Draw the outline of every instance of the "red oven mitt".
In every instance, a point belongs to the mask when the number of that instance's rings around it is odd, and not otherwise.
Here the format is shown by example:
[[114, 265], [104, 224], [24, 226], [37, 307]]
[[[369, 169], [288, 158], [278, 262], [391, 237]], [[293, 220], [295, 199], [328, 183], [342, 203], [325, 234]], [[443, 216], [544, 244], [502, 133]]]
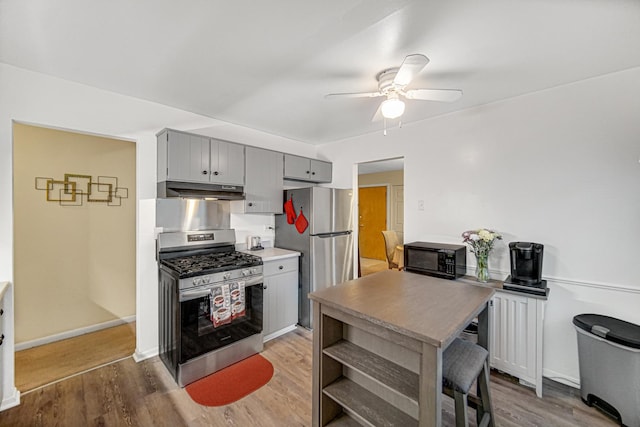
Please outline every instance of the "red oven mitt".
[[295, 226], [297, 230], [300, 234], [304, 233], [308, 226], [308, 222], [302, 211], [301, 207], [300, 212], [300, 213], [295, 221]]
[[294, 223], [296, 219], [296, 215], [292, 199], [292, 195], [289, 200], [287, 200], [284, 204], [284, 208], [287, 218], [287, 223], [290, 224], [294, 224]]

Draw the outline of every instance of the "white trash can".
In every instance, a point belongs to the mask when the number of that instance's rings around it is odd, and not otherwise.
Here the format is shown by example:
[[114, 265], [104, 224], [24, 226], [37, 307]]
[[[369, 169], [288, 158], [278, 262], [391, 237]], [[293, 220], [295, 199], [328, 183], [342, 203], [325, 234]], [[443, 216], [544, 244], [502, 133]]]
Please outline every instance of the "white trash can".
[[572, 319], [577, 332], [581, 395], [583, 402], [590, 406], [595, 406], [628, 427], [640, 427], [640, 326], [611, 317], [595, 314], [579, 314]]

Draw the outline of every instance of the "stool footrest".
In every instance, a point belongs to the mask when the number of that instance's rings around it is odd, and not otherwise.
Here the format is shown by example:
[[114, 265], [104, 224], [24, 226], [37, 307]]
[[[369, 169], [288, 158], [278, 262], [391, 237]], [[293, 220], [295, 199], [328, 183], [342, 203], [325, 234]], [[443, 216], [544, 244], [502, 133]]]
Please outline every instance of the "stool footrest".
[[[467, 397], [468, 406], [469, 406], [474, 409], [482, 408], [482, 401], [478, 396], [470, 394], [468, 394]], [[443, 394], [444, 394], [452, 398], [454, 398], [454, 391], [452, 388], [448, 387], [443, 387]]]

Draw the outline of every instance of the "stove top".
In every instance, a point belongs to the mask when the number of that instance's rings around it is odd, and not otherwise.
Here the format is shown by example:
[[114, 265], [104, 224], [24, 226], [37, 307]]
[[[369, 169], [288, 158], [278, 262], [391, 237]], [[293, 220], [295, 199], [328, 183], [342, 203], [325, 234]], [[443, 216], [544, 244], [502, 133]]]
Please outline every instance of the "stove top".
[[185, 256], [180, 256], [161, 260], [161, 263], [177, 273], [181, 278], [239, 269], [263, 264], [262, 259], [257, 256], [236, 251], [230, 252], [219, 252]]

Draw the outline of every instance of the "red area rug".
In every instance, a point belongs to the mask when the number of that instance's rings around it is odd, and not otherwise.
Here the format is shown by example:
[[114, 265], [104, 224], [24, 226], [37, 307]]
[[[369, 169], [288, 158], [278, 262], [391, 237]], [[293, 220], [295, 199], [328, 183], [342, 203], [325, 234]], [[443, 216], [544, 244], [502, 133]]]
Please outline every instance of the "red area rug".
[[184, 387], [192, 399], [199, 404], [207, 406], [221, 406], [230, 404], [255, 391], [269, 382], [274, 372], [273, 365], [266, 359], [260, 355], [256, 354], [188, 385]]

